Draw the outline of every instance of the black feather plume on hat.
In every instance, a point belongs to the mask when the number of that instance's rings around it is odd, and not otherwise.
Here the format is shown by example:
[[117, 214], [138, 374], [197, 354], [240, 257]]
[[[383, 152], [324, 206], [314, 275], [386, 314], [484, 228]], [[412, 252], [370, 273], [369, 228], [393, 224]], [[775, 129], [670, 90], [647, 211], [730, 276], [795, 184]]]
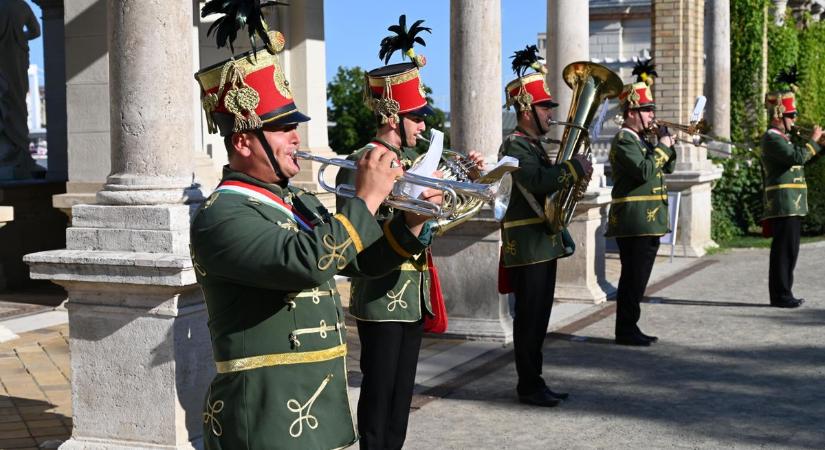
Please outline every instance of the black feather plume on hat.
[[798, 87], [798, 71], [795, 65], [780, 71], [775, 80], [776, 83], [780, 85], [780, 88], [789, 89], [795, 92]]
[[543, 58], [538, 53], [537, 45], [527, 45], [524, 50], [515, 51], [513, 55], [509, 58], [513, 59], [512, 64], [512, 69], [519, 78], [525, 75], [527, 70], [531, 68], [538, 72], [546, 73], [546, 69], [542, 62]]
[[652, 64], [653, 60], [652, 58], [644, 61], [640, 60], [639, 59], [636, 63], [632, 72], [632, 74], [637, 76], [636, 82], [644, 82], [649, 85], [652, 85], [655, 78], [658, 77], [658, 73], [655, 70], [655, 66], [656, 65]]
[[384, 37], [380, 44], [379, 59], [383, 60], [387, 65], [393, 53], [398, 50], [402, 50], [402, 57], [409, 57], [418, 65], [414, 52], [413, 47], [417, 43], [423, 46], [426, 46], [424, 39], [417, 34], [425, 31], [431, 34], [431, 28], [420, 26], [425, 20], [418, 20], [412, 24], [408, 30], [406, 26], [406, 15], [400, 15], [398, 24], [388, 27], [388, 31], [394, 32], [396, 34]]
[[234, 53], [233, 43], [237, 37], [238, 31], [245, 27], [247, 28], [251, 45], [255, 48], [256, 36], [260, 38], [269, 50], [273, 45], [268, 34], [268, 28], [263, 19], [262, 10], [263, 8], [287, 4], [279, 1], [243, 0], [209, 0], [201, 10], [201, 18], [213, 14], [225, 14], [213, 23], [207, 31], [207, 36], [211, 35], [214, 30], [218, 48], [228, 45], [232, 53]]

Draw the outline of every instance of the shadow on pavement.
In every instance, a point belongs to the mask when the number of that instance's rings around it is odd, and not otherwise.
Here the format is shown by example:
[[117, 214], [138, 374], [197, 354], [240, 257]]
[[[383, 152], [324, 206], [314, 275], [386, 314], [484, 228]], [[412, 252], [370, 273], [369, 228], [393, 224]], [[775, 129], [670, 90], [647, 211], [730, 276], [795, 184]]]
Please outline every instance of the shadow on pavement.
[[57, 448], [60, 443], [69, 439], [71, 432], [71, 418], [59, 413], [51, 411], [56, 406], [44, 401], [28, 399], [12, 396], [0, 395], [0, 423], [0, 448], [5, 449], [38, 448]]
[[761, 303], [733, 302], [725, 301], [699, 300], [681, 299], [677, 299], [662, 297], [645, 297], [643, 303], [655, 304], [672, 305], [695, 306], [737, 307], [756, 307], [760, 308], [765, 307], [770, 307], [769, 302]]

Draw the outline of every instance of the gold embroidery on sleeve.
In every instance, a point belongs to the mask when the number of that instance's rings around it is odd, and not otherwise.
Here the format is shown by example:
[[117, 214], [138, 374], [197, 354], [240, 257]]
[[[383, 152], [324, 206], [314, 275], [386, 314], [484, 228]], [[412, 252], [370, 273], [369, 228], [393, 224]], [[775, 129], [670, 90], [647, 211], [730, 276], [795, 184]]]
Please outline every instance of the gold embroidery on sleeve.
[[800, 193], [794, 202], [795, 209], [799, 209], [800, 207], [800, 202], [802, 198], [802, 194]]
[[347, 259], [344, 255], [347, 248], [353, 243], [352, 238], [349, 238], [340, 245], [336, 243], [335, 239], [332, 235], [328, 234], [322, 238], [323, 245], [330, 251], [330, 253], [319, 258], [318, 263], [318, 269], [323, 271], [329, 269], [334, 264], [339, 271], [347, 266]]
[[288, 221], [286, 222], [278, 222], [277, 224], [282, 228], [286, 230], [288, 230], [298, 233], [299, 229], [296, 223]]
[[392, 290], [388, 291], [386, 295], [389, 298], [393, 300], [387, 304], [387, 310], [391, 312], [395, 310], [396, 306], [398, 306], [403, 309], [407, 309], [407, 303], [403, 299], [403, 295], [411, 280], [407, 280], [402, 287], [400, 291], [396, 293]]
[[224, 401], [218, 400], [213, 403], [211, 401], [211, 391], [207, 402], [208, 410], [203, 413], [204, 423], [209, 424], [212, 431], [215, 436], [222, 436], [222, 427], [220, 423], [217, 419], [216, 415], [221, 412], [224, 407]]
[[647, 222], [653, 222], [657, 219], [656, 218], [658, 212], [661, 207], [661, 205], [660, 205], [655, 208], [651, 209], [647, 209], [646, 216]]
[[311, 407], [332, 378], [334, 374], [328, 374], [321, 383], [319, 387], [303, 406], [299, 401], [295, 399], [288, 400], [287, 407], [291, 412], [298, 414], [298, 417], [291, 423], [289, 430], [290, 435], [294, 438], [300, 437], [303, 431], [303, 423], [306, 422], [307, 426], [312, 430], [317, 429], [319, 424], [317, 418], [310, 414]]
[[194, 250], [190, 245], [190, 258], [192, 259], [193, 265], [193, 266], [198, 273], [199, 274], [204, 277], [207, 275], [206, 271], [197, 262], [195, 258], [195, 255]]
[[504, 244], [503, 251], [508, 254], [514, 256], [517, 254], [517, 242], [514, 240], [510, 240], [510, 241]]
[[220, 194], [220, 192], [213, 192], [209, 197], [205, 203], [204, 205], [204, 209], [206, 209], [212, 206], [212, 204], [216, 201]]

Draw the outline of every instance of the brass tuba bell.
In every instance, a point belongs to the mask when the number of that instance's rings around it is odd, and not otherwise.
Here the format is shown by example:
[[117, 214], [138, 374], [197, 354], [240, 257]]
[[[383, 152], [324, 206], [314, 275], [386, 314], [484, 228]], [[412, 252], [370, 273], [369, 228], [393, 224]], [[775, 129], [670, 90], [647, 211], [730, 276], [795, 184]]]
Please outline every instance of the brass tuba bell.
[[[591, 151], [590, 141], [588, 128], [602, 100], [613, 98], [620, 94], [623, 84], [618, 75], [602, 65], [583, 61], [568, 64], [563, 71], [563, 77], [566, 83], [574, 91], [566, 122], [554, 122], [565, 126], [565, 128], [556, 159], [556, 164], [561, 164], [579, 153], [589, 158]], [[574, 180], [570, 177], [565, 179], [562, 188], [545, 199], [545, 218], [552, 233], [559, 233], [569, 224], [578, 202], [584, 194], [591, 178], [587, 176]]]

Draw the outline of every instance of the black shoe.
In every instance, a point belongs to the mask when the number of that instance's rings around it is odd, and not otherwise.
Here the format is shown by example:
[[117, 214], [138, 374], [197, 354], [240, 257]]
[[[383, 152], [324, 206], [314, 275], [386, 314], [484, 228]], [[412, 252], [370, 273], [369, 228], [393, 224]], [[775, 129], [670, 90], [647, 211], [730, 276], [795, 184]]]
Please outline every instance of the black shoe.
[[532, 394], [526, 395], [518, 395], [519, 402], [531, 405], [545, 407], [554, 407], [558, 405], [561, 400], [552, 396], [549, 392], [548, 394], [549, 389], [544, 390], [540, 390]]
[[781, 308], [796, 308], [800, 306], [804, 303], [805, 299], [798, 299], [794, 298], [794, 299], [784, 301], [776, 302], [771, 301], [771, 306]]
[[617, 335], [615, 339], [615, 343], [619, 345], [636, 346], [650, 346], [651, 341], [637, 334], [638, 335], [626, 335], [628, 336], [621, 335]]
[[650, 335], [646, 335], [646, 334], [640, 331], [639, 330], [638, 335], [644, 339], [648, 340], [650, 343], [654, 343], [658, 341], [658, 337]]
[[550, 396], [559, 400], [566, 400], [570, 397], [568, 393], [559, 393], [552, 391], [549, 387], [545, 387], [545, 392], [550, 395]]

